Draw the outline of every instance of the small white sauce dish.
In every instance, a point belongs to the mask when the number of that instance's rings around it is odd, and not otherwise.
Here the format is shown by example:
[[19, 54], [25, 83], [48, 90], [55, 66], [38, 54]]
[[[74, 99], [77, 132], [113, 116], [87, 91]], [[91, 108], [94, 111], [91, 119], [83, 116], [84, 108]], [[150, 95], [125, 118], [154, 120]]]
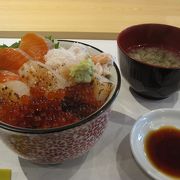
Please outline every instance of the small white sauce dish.
[[164, 174], [159, 171], [152, 165], [147, 156], [145, 151], [144, 150], [144, 140], [146, 136], [150, 131], [159, 129], [160, 127], [165, 126], [172, 126], [180, 129], [180, 110], [168, 109], [157, 109], [159, 110], [154, 110], [140, 117], [136, 122], [133, 127], [131, 131], [130, 138], [130, 144], [133, 155], [135, 159], [140, 166], [148, 175], [157, 180], [169, 180], [173, 178], [171, 177], [170, 177]]

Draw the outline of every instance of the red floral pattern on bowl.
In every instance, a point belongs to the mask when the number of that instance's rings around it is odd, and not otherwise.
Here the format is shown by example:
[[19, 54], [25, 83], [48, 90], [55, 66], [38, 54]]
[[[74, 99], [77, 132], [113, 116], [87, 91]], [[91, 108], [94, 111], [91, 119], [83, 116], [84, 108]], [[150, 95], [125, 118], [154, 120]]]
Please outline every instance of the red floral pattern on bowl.
[[22, 158], [36, 162], [36, 163], [47, 164], [51, 163], [52, 164], [59, 163], [69, 159], [73, 159], [80, 156], [88, 151], [95, 144], [102, 134], [106, 126], [109, 112], [104, 112], [103, 114], [91, 121], [80, 126], [60, 132], [44, 134], [40, 135], [32, 134], [27, 134], [23, 135], [7, 131], [2, 132], [2, 138], [5, 143]]

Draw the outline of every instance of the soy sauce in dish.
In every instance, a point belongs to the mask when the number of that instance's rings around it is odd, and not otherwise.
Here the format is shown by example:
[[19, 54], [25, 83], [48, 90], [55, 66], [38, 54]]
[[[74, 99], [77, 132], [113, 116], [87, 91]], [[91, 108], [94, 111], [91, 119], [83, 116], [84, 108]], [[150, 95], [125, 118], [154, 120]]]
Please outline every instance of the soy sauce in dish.
[[144, 145], [145, 151], [149, 160], [156, 169], [169, 176], [180, 179], [180, 129], [175, 128], [175, 127], [168, 126], [164, 126], [156, 130], [149, 132], [145, 138], [145, 143]]

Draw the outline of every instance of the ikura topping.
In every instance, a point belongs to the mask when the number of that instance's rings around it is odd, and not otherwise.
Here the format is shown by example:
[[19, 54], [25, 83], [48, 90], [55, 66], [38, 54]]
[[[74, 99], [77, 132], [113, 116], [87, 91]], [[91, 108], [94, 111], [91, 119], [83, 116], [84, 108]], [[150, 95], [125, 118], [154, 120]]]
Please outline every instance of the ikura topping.
[[[25, 34], [20, 42], [16, 43], [16, 48], [14, 49], [14, 43], [11, 47], [5, 46], [1, 46], [0, 53], [0, 118], [2, 122], [18, 127], [38, 129], [61, 127], [75, 123], [97, 111], [105, 102], [113, 89], [113, 83], [110, 79], [111, 75], [112, 59], [110, 55], [105, 53], [91, 54], [86, 46], [76, 43], [72, 43], [72, 46], [68, 48], [63, 47], [57, 42], [52, 39], [48, 39], [32, 33]], [[5, 59], [7, 63], [3, 60]]]
[[15, 102], [3, 100], [0, 101], [0, 118], [6, 123], [10, 124], [14, 126], [28, 128], [46, 128], [59, 127], [77, 122], [81, 119], [89, 115], [95, 111], [100, 107], [101, 103], [97, 101], [93, 95], [93, 88], [92, 84], [81, 84], [71, 87], [66, 90], [59, 90], [55, 92], [51, 92], [45, 95], [45, 91], [37, 88], [31, 88], [31, 96], [22, 96], [18, 102]]

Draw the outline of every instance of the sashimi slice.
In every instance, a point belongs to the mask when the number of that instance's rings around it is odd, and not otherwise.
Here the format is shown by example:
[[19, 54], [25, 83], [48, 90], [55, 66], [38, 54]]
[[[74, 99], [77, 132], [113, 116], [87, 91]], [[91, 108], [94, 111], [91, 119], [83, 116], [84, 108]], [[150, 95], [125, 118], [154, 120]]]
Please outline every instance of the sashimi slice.
[[63, 89], [67, 86], [68, 82], [62, 77], [60, 76], [45, 64], [41, 63], [41, 62], [29, 60], [29, 61], [22, 66], [19, 70], [18, 72], [21, 78], [24, 82], [26, 82], [29, 87], [38, 87], [44, 89], [46, 92], [55, 91], [59, 89]]
[[36, 60], [44, 63], [44, 55], [48, 53], [49, 48], [48, 44], [44, 38], [33, 33], [29, 33], [25, 34], [21, 39], [21, 42], [19, 48], [29, 55], [30, 56], [31, 56], [33, 60]]
[[105, 101], [108, 97], [113, 88], [113, 82], [112, 82], [108, 79], [104, 77], [99, 75], [100, 74], [95, 74], [94, 77], [93, 85], [94, 87], [94, 94], [96, 98], [97, 101], [105, 102]]
[[21, 52], [17, 49], [9, 48], [3, 48], [1, 49], [0, 50], [0, 70], [6, 70], [17, 73], [18, 69], [26, 62], [28, 61], [28, 57], [27, 57]]

